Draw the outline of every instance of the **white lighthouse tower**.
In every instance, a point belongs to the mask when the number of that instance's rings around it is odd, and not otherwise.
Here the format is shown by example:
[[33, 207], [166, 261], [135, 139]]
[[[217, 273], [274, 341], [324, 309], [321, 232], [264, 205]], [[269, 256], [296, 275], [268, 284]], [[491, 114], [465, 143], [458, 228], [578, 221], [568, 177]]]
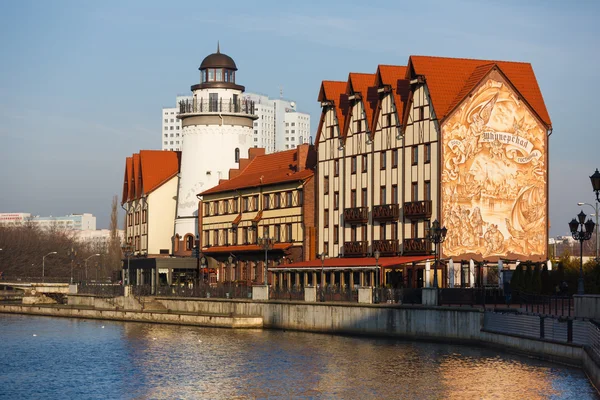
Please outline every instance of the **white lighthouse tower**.
[[191, 87], [193, 94], [192, 99], [180, 103], [178, 116], [182, 121], [182, 150], [175, 225], [175, 241], [182, 241], [187, 251], [198, 232], [198, 201], [197, 194], [217, 185], [222, 178], [227, 178], [229, 169], [236, 168], [241, 154], [248, 154], [248, 150], [252, 145], [253, 122], [256, 118], [253, 102], [244, 100], [241, 95], [245, 90], [244, 86], [236, 84], [236, 76], [237, 66], [232, 58], [220, 52], [219, 45], [216, 52], [206, 57], [200, 65], [200, 83]]

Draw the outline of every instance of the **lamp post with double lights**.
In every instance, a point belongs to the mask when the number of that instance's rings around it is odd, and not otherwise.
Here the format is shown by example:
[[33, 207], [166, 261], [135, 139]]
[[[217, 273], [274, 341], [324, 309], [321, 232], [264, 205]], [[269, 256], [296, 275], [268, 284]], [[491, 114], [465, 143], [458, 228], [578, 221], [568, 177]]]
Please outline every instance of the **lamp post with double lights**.
[[268, 266], [268, 250], [271, 250], [274, 246], [275, 242], [275, 238], [268, 237], [266, 234], [263, 237], [258, 239], [258, 242], [259, 246], [265, 250], [265, 258], [263, 272], [264, 270], [263, 276], [264, 274], [263, 279], [264, 285], [268, 285], [268, 272], [267, 274]]
[[[52, 255], [59, 254], [55, 251], [53, 251], [43, 256], [42, 269], [42, 282], [46, 281], [45, 280], [45, 258], [50, 255]], [[2, 250], [1, 248], [0, 251]]]
[[578, 202], [577, 205], [580, 206], [586, 205], [592, 207], [593, 210], [594, 208], [595, 214], [591, 214], [590, 216], [595, 216], [596, 223], [595, 221], [596, 230], [595, 245], [596, 249], [595, 254], [595, 258], [597, 262], [600, 262], [599, 253], [599, 247], [600, 243], [598, 240], [598, 230], [599, 224], [598, 215], [600, 210], [599, 209], [600, 203], [596, 202], [595, 206], [589, 203], [582, 202]]
[[571, 232], [574, 239], [580, 242], [580, 275], [578, 281], [578, 294], [583, 296], [584, 292], [583, 265], [583, 242], [590, 239], [594, 230], [595, 224], [590, 218], [585, 222], [586, 214], [582, 211], [577, 215], [578, 219], [573, 219], [569, 223], [569, 227]]
[[67, 253], [67, 254], [70, 258], [71, 269], [70, 270], [70, 284], [73, 284], [73, 273], [74, 261], [77, 255], [77, 250], [72, 247]]
[[98, 257], [102, 254], [97, 253], [88, 257], [84, 260], [85, 264], [85, 279], [87, 282], [88, 278], [87, 262], [90, 258], [94, 257]]
[[437, 270], [439, 259], [438, 260], [439, 255], [438, 246], [439, 244], [444, 242], [447, 232], [447, 227], [441, 227], [437, 219], [433, 223], [426, 237], [435, 244], [435, 255], [434, 274], [433, 287], [438, 289], [438, 279]]

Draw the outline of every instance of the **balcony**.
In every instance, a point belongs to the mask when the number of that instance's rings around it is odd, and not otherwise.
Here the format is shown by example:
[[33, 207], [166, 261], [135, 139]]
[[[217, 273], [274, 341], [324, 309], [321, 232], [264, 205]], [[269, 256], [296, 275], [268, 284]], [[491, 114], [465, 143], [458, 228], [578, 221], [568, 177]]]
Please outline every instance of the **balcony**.
[[426, 239], [422, 238], [416, 238], [412, 239], [404, 239], [403, 248], [403, 255], [428, 255], [432, 253], [432, 245], [430, 241]]
[[343, 248], [343, 253], [344, 257], [366, 257], [368, 249], [368, 241], [351, 241], [349, 242], [345, 242]]
[[355, 207], [353, 208], [348, 208], [344, 209], [344, 222], [349, 223], [368, 223], [368, 207]]
[[431, 200], [422, 201], [404, 202], [404, 217], [411, 219], [427, 219], [431, 217], [432, 209], [432, 204]]
[[200, 98], [200, 100], [194, 101], [184, 100], [186, 101], [180, 101], [179, 106], [179, 115], [202, 114], [213, 113], [217, 114], [221, 113], [228, 114], [241, 114], [251, 116], [255, 116], [254, 111], [254, 102], [250, 100], [240, 99], [234, 102], [233, 99], [212, 101]]
[[382, 205], [377, 205], [373, 207], [373, 219], [380, 221], [394, 221], [398, 220], [399, 216], [399, 208], [398, 204], [386, 204]]
[[381, 255], [387, 256], [394, 255], [398, 254], [399, 250], [399, 245], [398, 240], [374, 240], [372, 246], [374, 254], [375, 251], [379, 251]]

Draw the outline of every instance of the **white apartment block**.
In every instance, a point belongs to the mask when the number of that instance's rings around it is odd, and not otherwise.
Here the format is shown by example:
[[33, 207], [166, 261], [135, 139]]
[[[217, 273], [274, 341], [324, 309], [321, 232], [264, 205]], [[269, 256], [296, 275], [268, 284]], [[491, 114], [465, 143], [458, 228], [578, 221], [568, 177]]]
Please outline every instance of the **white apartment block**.
[[[254, 93], [244, 93], [243, 98], [253, 101], [255, 105], [254, 113], [259, 118], [253, 122], [253, 128], [252, 147], [259, 148], [265, 148], [267, 154], [296, 148], [297, 145], [310, 142], [310, 114], [296, 111], [296, 103], [290, 100], [270, 98], [266, 95]], [[161, 149], [169, 151], [181, 151], [182, 141], [182, 122], [177, 117], [180, 101], [193, 101], [192, 96], [177, 96], [177, 107], [171, 108], [163, 108], [162, 112]]]
[[55, 228], [70, 230], [75, 230], [79, 231], [84, 230], [96, 230], [96, 217], [90, 213], [76, 214], [71, 214], [64, 216], [55, 217], [51, 216], [45, 217], [37, 216], [33, 216], [29, 213], [0, 213], [0, 224], [16, 226], [29, 222], [42, 228]]

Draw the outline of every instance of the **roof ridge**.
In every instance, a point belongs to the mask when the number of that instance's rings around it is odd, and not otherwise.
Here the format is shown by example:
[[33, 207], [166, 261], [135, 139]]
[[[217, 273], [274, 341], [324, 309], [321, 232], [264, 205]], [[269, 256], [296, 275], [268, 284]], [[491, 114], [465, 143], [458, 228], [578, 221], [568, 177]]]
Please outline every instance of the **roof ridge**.
[[507, 63], [522, 64], [531, 65], [531, 62], [519, 61], [496, 60], [481, 59], [477, 58], [455, 57], [434, 56], [424, 55], [410, 55], [409, 58], [412, 57], [434, 58], [437, 59], [460, 60], [475, 61], [492, 62], [496, 63], [498, 62]]

